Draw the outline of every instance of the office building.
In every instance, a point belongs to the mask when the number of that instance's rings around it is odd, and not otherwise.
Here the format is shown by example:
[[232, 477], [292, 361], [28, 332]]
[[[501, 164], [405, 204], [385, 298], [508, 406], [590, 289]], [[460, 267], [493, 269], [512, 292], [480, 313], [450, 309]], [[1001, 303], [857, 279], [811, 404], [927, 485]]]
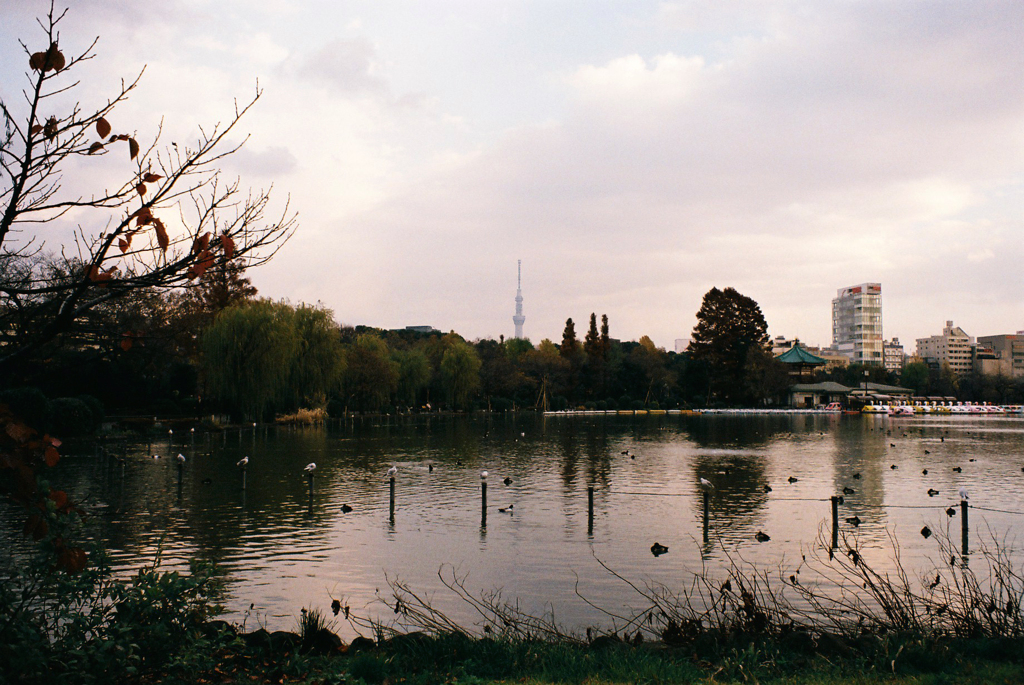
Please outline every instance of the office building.
[[989, 349], [996, 355], [997, 361], [995, 365], [996, 374], [1014, 378], [1024, 377], [1024, 331], [1019, 331], [1014, 335], [978, 336], [977, 341], [978, 345]]

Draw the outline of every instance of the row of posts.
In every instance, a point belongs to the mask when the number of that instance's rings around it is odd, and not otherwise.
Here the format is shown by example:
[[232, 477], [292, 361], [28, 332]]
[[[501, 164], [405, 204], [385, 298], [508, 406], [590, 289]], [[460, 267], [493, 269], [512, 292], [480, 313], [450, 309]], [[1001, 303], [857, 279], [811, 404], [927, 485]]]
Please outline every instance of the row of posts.
[[[961, 516], [961, 555], [966, 558], [969, 553], [969, 507], [966, 499], [962, 499], [960, 504]], [[831, 495], [831, 549], [839, 549], [839, 521], [838, 514], [841, 497]], [[703, 538], [706, 543], [709, 538], [710, 506], [710, 493], [706, 489], [702, 494], [702, 525]], [[487, 515], [487, 471], [481, 472], [481, 526], [486, 527]], [[588, 535], [593, 535], [594, 519], [594, 486], [587, 487]], [[394, 475], [389, 475], [389, 521], [393, 524], [395, 520], [396, 479]], [[307, 473], [308, 485], [308, 509], [312, 512], [314, 497], [314, 474], [311, 470]], [[177, 463], [178, 469], [178, 497], [181, 498], [184, 460], [180, 458]], [[241, 468], [242, 476], [241, 483], [242, 491], [246, 490], [246, 465], [242, 464]], [[124, 479], [125, 459], [120, 458], [121, 478]], [[192, 451], [194, 455], [194, 428], [191, 432]], [[169, 448], [173, 435], [173, 430], [169, 430]], [[252, 426], [254, 440], [256, 435], [256, 423]], [[151, 440], [147, 450], [151, 452]], [[207, 433], [208, 442], [211, 434]]]

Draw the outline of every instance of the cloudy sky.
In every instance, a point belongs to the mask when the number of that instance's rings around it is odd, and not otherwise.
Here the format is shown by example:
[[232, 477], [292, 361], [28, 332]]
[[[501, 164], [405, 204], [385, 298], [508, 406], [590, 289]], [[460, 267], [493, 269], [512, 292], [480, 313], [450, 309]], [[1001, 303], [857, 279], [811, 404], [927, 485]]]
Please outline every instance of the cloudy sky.
[[[142, 86], [111, 122], [151, 137], [162, 116], [167, 141], [195, 139], [198, 125], [229, 119], [234, 100], [250, 97], [258, 81], [265, 94], [243, 124], [250, 141], [224, 168], [252, 187], [270, 186], [299, 213], [300, 230], [274, 261], [251, 275], [263, 296], [326, 304], [340, 323], [393, 327], [427, 324], [472, 338], [511, 335], [517, 259], [522, 259], [527, 336], [558, 339], [567, 316], [582, 330], [590, 313], [608, 313], [613, 337], [632, 340], [646, 334], [667, 348], [691, 332], [704, 292], [729, 285], [760, 302], [772, 334], [828, 345], [832, 299], [843, 285], [882, 282], [885, 336], [904, 341], [938, 333], [948, 318], [974, 336], [1024, 330], [1024, 2], [959, 2], [533, 1], [162, 0], [75, 0], [61, 33], [61, 46], [74, 52], [99, 35], [97, 58], [80, 71], [82, 102], [100, 101], [119, 81], [146, 66]], [[7, 99], [21, 86], [18, 38], [41, 50], [33, 19], [49, 2], [6, 0], [0, 10], [0, 88]]]

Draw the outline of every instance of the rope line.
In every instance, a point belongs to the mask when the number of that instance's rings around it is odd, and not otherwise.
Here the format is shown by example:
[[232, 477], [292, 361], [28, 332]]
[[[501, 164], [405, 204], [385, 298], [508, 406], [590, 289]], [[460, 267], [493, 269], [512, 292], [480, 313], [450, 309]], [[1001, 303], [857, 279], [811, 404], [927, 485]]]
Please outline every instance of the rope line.
[[984, 507], [977, 506], [972, 504], [968, 508], [975, 509], [981, 511], [985, 511], [1003, 513], [1018, 515], [1024, 516], [1024, 512], [992, 508]]

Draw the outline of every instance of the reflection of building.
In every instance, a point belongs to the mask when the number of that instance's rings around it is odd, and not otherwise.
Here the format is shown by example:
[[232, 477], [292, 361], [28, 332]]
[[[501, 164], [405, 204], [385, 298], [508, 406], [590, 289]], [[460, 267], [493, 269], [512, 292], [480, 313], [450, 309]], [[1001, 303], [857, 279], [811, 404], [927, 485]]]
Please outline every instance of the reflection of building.
[[852, 361], [850, 362], [872, 365], [879, 365], [883, 364], [881, 287], [879, 283], [865, 283], [838, 290], [837, 296], [832, 302], [832, 348]]
[[891, 341], [883, 341], [883, 362], [885, 370], [897, 374], [901, 373], [904, 365], [905, 355], [903, 346], [895, 336]]
[[986, 348], [995, 355], [995, 363], [991, 365], [992, 369], [987, 368], [979, 369], [984, 373], [991, 373], [1015, 378], [1024, 377], [1024, 331], [1019, 331], [1014, 335], [979, 336], [977, 340], [978, 346]]
[[929, 365], [939, 367], [947, 363], [953, 372], [959, 374], [969, 373], [973, 369], [972, 356], [972, 348], [974, 341], [959, 327], [954, 327], [952, 321], [947, 321], [942, 334], [916, 340], [917, 347], [916, 355], [921, 358]]
[[523, 299], [521, 291], [521, 260], [518, 260], [517, 267], [517, 292], [515, 300], [516, 305], [513, 320], [515, 327], [514, 337], [517, 339], [523, 338], [523, 325], [525, 321], [525, 317], [523, 313]]

